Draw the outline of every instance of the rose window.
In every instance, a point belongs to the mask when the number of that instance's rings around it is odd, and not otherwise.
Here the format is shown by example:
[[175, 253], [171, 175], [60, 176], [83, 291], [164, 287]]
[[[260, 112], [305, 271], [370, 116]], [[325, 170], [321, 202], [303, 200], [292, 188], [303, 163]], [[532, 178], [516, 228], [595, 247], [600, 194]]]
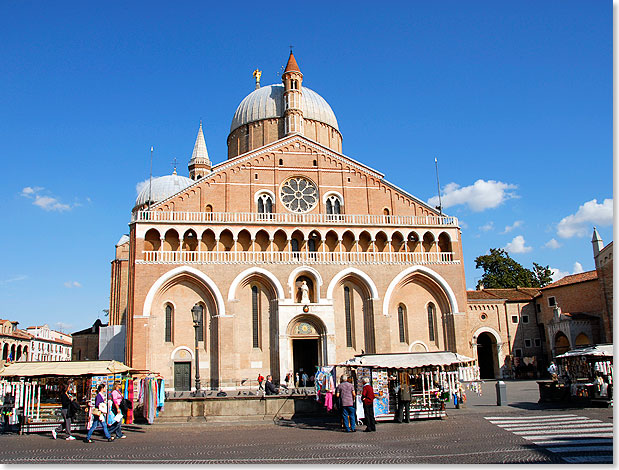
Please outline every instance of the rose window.
[[293, 177], [284, 182], [281, 188], [280, 197], [282, 202], [289, 211], [296, 212], [305, 212], [309, 211], [315, 207], [318, 201], [318, 192], [317, 188], [313, 182], [303, 177]]

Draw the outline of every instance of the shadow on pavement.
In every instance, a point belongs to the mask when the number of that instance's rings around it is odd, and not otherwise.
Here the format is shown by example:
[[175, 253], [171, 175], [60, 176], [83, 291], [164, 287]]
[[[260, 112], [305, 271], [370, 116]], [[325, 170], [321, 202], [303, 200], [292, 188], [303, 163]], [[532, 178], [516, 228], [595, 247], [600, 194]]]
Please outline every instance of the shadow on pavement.
[[339, 432], [344, 431], [340, 424], [339, 418], [333, 417], [327, 417], [319, 419], [306, 417], [300, 418], [294, 418], [286, 419], [282, 418], [274, 421], [274, 424], [281, 427], [290, 427], [300, 429], [315, 430]]

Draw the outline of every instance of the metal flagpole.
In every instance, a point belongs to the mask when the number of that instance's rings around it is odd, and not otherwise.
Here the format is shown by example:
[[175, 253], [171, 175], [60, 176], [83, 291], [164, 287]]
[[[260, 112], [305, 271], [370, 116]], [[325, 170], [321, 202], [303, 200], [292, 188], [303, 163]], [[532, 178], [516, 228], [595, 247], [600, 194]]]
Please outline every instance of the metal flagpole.
[[440, 186], [438, 170], [438, 166], [437, 159], [435, 156], [435, 166], [436, 172], [437, 184], [439, 200], [439, 206], [437, 207], [439, 210], [441, 218], [442, 216], [442, 204]]
[[152, 196], [152, 171], [153, 151], [153, 147], [152, 145], [150, 151], [151, 149], [150, 168], [149, 188], [148, 211], [149, 210], [150, 212], [150, 207]]

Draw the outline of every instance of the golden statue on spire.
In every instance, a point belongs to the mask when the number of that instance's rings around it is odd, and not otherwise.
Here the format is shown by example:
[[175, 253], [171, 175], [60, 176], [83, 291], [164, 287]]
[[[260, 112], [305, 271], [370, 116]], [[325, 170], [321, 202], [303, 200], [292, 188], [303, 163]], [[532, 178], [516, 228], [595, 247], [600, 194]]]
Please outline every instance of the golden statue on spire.
[[256, 89], [259, 89], [260, 87], [260, 80], [262, 73], [263, 72], [258, 69], [255, 69], [253, 72], [253, 77], [255, 78], [256, 82]]

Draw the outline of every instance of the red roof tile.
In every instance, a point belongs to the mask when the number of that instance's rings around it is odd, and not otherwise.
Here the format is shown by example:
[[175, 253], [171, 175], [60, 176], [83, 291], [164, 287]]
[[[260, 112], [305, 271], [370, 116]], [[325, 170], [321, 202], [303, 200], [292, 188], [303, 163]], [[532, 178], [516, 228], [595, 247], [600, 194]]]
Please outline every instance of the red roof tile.
[[513, 301], [526, 302], [531, 300], [539, 293], [540, 289], [536, 288], [531, 288], [517, 287], [519, 288], [504, 289], [486, 288], [482, 290], [467, 291], [467, 296], [469, 300], [492, 299], [503, 299], [507, 301]]
[[566, 276], [542, 288], [544, 290], [557, 287], [574, 284], [582, 282], [590, 281], [598, 279], [597, 271], [595, 270], [585, 272]]
[[284, 73], [293, 71], [298, 72], [300, 72], [297, 62], [291, 50], [290, 55]]

